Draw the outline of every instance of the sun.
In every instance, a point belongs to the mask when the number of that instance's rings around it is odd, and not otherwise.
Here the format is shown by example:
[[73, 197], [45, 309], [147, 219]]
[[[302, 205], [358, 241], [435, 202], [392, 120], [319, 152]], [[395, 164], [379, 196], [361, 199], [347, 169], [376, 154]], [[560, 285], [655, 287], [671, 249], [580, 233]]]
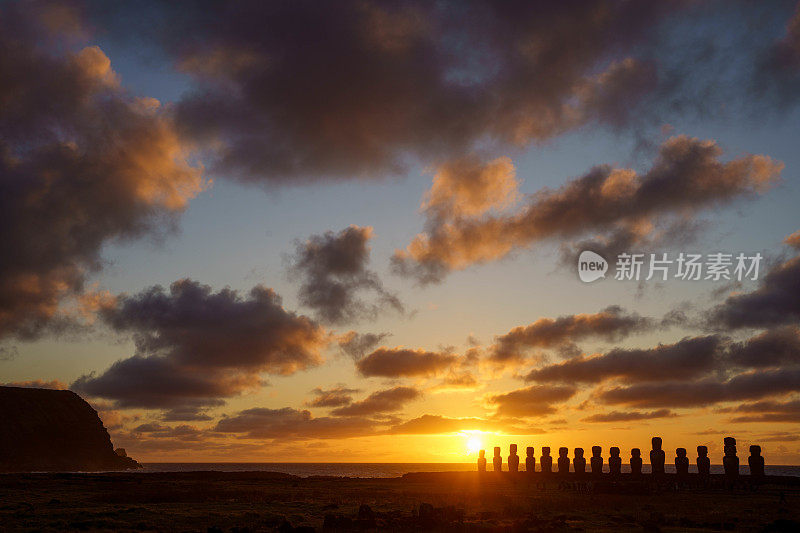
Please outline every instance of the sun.
[[469, 454], [475, 454], [481, 449], [483, 444], [481, 439], [477, 436], [470, 436], [466, 442], [466, 446]]

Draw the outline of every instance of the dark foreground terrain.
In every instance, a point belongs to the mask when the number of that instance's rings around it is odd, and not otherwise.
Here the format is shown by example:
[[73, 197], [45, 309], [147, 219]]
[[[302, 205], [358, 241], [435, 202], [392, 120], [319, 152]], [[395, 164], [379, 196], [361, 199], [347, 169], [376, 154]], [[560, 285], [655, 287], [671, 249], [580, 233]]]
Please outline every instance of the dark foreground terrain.
[[245, 473], [194, 472], [190, 473], [24, 474], [0, 474], [0, 530], [165, 531], [335, 531], [366, 530], [511, 531], [800, 531], [800, 486], [795, 478], [772, 478], [754, 489], [744, 482], [732, 487], [720, 478], [713, 479], [710, 487], [700, 487], [691, 479], [678, 491], [674, 477], [666, 477], [657, 485], [646, 477], [642, 482], [625, 478], [619, 483], [569, 479], [565, 483], [554, 476], [541, 483], [525, 477], [474, 473], [413, 474], [393, 479], [303, 478], [265, 472]]

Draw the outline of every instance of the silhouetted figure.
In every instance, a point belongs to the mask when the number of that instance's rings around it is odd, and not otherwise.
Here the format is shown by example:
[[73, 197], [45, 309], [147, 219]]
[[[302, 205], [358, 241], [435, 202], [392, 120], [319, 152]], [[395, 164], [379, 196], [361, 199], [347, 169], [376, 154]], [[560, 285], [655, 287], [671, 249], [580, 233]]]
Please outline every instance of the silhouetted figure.
[[750, 457], [748, 458], [748, 462], [750, 469], [750, 475], [754, 478], [760, 478], [765, 475], [764, 466], [765, 464], [764, 459], [761, 455], [761, 447], [758, 445], [751, 445], [749, 449], [750, 451]]
[[535, 473], [535, 466], [534, 447], [526, 447], [526, 459], [525, 463], [526, 471], [530, 473]]
[[707, 446], [702, 446], [697, 446], [697, 451], [698, 455], [697, 460], [697, 465], [698, 473], [701, 478], [708, 478], [710, 475], [710, 460], [708, 456], [708, 450]]
[[581, 474], [585, 473], [586, 469], [586, 460], [584, 456], [584, 452], [583, 448], [575, 448], [574, 451], [573, 466], [575, 474]]
[[502, 466], [501, 447], [494, 447], [493, 468], [494, 472], [502, 472]]
[[519, 457], [517, 454], [517, 444], [510, 444], [510, 453], [508, 459], [508, 468], [509, 472], [518, 472], [519, 466]]
[[739, 473], [739, 458], [737, 457], [736, 440], [732, 437], [724, 437], [724, 450], [723, 465], [726, 476], [733, 478], [737, 477]]
[[609, 464], [610, 474], [613, 476], [619, 476], [621, 473], [621, 464], [620, 449], [617, 447], [611, 447], [610, 450]]
[[592, 446], [592, 456], [590, 462], [591, 470], [592, 474], [597, 475], [602, 474], [603, 470], [603, 459], [601, 455], [603, 449], [599, 446]]
[[479, 453], [479, 457], [477, 463], [479, 472], [486, 472], [487, 465], [487, 461], [485, 455], [485, 450], [480, 450]]
[[636, 475], [640, 475], [642, 472], [642, 467], [641, 450], [638, 448], [632, 448], [631, 451], [630, 468], [631, 466], [631, 474]]
[[677, 448], [676, 451], [675, 463], [676, 473], [679, 478], [686, 478], [688, 475], [689, 464], [689, 460], [687, 456], [687, 450], [684, 448]]
[[664, 474], [665, 460], [665, 453], [662, 448], [662, 439], [659, 437], [653, 437], [651, 441], [652, 445], [652, 449], [650, 452], [651, 473], [655, 475], [660, 475]]
[[542, 447], [542, 455], [540, 458], [541, 471], [544, 473], [548, 473], [552, 472], [552, 458], [550, 455], [550, 447]]
[[558, 471], [559, 474], [569, 474], [569, 469], [570, 461], [568, 457], [568, 447], [559, 447], [559, 456], [557, 461]]

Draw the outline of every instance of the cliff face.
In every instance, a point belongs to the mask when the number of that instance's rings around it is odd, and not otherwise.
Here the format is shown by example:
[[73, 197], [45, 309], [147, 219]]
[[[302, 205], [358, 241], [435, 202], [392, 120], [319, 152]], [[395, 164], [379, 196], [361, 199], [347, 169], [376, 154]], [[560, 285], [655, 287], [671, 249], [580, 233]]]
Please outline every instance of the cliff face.
[[78, 395], [70, 391], [11, 387], [0, 387], [0, 471], [67, 471], [118, 470], [140, 467], [135, 460], [115, 454], [109, 435], [96, 411]]

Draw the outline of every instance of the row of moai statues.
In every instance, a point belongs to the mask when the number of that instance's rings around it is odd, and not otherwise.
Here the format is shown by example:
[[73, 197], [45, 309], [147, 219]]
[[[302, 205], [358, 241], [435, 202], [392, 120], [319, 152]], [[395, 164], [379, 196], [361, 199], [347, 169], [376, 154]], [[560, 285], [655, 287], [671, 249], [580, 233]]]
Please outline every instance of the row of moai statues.
[[[739, 460], [736, 454], [736, 440], [732, 437], [725, 437], [724, 442], [723, 468], [727, 476], [734, 477], [739, 475]], [[655, 475], [665, 474], [665, 455], [660, 437], [653, 437], [650, 455], [651, 473]], [[751, 476], [758, 477], [764, 476], [764, 459], [761, 455], [761, 446], [751, 445], [748, 461]], [[699, 476], [710, 476], [710, 460], [707, 446], [698, 446], [696, 463]], [[689, 461], [686, 448], [676, 448], [675, 467], [678, 476], [688, 475]], [[589, 466], [592, 474], [602, 474], [604, 463], [601, 446], [593, 446]], [[617, 475], [621, 473], [622, 460], [619, 447], [611, 447], [608, 461], [610, 475]], [[569, 449], [561, 446], [556, 464], [558, 473], [565, 474], [570, 471]], [[586, 472], [586, 461], [583, 448], [575, 448], [572, 466], [575, 473], [582, 474]], [[550, 447], [543, 447], [540, 459], [540, 472], [549, 473], [553, 472], [553, 460]], [[633, 448], [631, 452], [630, 467], [632, 475], [641, 474], [643, 462], [640, 448]], [[510, 453], [507, 459], [508, 471], [519, 472], [520, 459], [517, 453], [517, 444], [510, 444]], [[526, 452], [525, 468], [527, 472], [535, 472], [536, 461], [533, 447], [527, 447]], [[496, 473], [502, 471], [503, 460], [500, 447], [494, 447], [493, 468]], [[479, 451], [478, 471], [486, 472], [487, 462], [484, 449]]]

